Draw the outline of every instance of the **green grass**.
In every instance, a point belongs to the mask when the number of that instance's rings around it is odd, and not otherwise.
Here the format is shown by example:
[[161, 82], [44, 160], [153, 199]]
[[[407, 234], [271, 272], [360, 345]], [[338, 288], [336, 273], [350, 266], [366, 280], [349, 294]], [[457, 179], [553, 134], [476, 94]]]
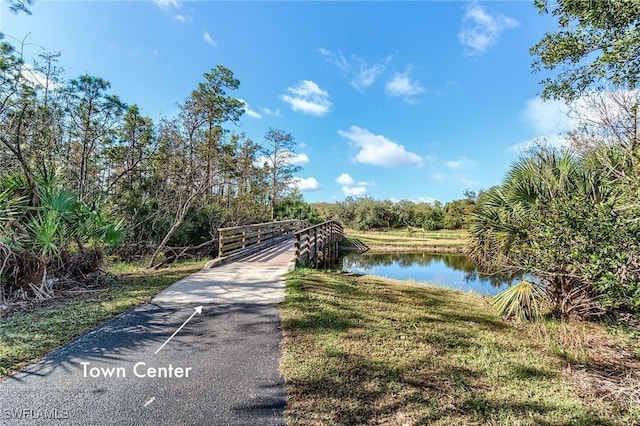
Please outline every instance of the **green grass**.
[[114, 265], [109, 272], [118, 273], [118, 279], [103, 291], [81, 295], [77, 297], [51, 301], [48, 305], [36, 307], [30, 311], [18, 311], [0, 319], [0, 379], [28, 364], [36, 361], [54, 349], [130, 308], [147, 302], [156, 294], [181, 278], [202, 269], [204, 261], [182, 263], [157, 271], [147, 270], [139, 266]]
[[416, 228], [406, 228], [404, 229], [384, 230], [370, 231], [364, 232], [352, 230], [346, 230], [346, 236], [349, 238], [354, 238], [367, 245], [373, 250], [377, 250], [405, 248], [409, 249], [413, 248], [418, 249], [448, 250], [455, 251], [461, 250], [467, 236], [467, 232], [463, 230], [450, 230], [426, 231]]
[[632, 424], [640, 417], [640, 406], [625, 402], [617, 402], [589, 396], [567, 372], [567, 353], [587, 363], [591, 354], [582, 350], [586, 342], [574, 336], [599, 336], [620, 346], [625, 343], [609, 335], [601, 326], [552, 322], [514, 326], [502, 321], [481, 297], [429, 286], [421, 286], [367, 276], [358, 277], [345, 274], [298, 270], [288, 276], [286, 299], [281, 308], [284, 336], [281, 369], [286, 381], [287, 393], [286, 418], [290, 424], [317, 425], [396, 424], [471, 425], [488, 424], [521, 425], [536, 424], [563, 425]]

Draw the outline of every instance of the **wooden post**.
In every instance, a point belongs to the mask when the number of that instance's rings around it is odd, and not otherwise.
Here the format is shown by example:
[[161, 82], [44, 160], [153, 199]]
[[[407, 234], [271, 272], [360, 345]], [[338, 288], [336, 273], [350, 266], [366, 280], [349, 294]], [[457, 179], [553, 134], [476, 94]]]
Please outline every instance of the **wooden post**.
[[242, 231], [242, 249], [245, 249], [246, 247], [246, 229], [248, 228], [244, 227]]
[[[318, 225], [311, 226], [307, 223], [300, 221], [288, 221], [285, 227], [285, 232], [294, 232], [295, 236], [296, 256], [298, 261], [308, 266], [317, 268], [330, 266], [337, 262], [339, 251], [339, 244], [343, 235], [342, 227], [338, 222], [331, 220]], [[299, 226], [305, 226], [301, 229], [294, 229]]]
[[329, 235], [329, 226], [331, 225], [325, 225], [323, 231], [323, 264], [324, 268], [327, 268], [328, 264], [327, 262], [329, 253], [328, 252], [329, 243], [328, 239]]
[[306, 253], [304, 257], [305, 257], [305, 265], [309, 266], [310, 264], [310, 255], [311, 257], [310, 247], [309, 243], [310, 237], [309, 231], [305, 231], [303, 235], [304, 235], [304, 242], [303, 246]]
[[304, 247], [305, 255], [305, 264], [308, 266], [312, 265], [311, 264], [311, 260], [310, 241], [310, 234], [308, 230], [304, 235], [305, 235]]
[[328, 233], [327, 248], [328, 256], [327, 263], [330, 267], [333, 263], [333, 222], [331, 222], [328, 227]]

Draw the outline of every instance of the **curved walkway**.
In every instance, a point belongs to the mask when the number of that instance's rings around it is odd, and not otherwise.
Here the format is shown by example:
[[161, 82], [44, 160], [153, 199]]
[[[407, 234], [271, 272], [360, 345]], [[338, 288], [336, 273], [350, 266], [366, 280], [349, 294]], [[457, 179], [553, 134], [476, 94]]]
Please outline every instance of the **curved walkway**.
[[[28, 367], [0, 383], [0, 424], [143, 425], [174, 424], [205, 425], [284, 425], [285, 388], [279, 370], [281, 331], [277, 304], [284, 299], [284, 274], [293, 267], [294, 250], [292, 241], [255, 254], [242, 261], [198, 272], [172, 285], [147, 304], [127, 312], [60, 348], [38, 363]], [[158, 350], [180, 326], [184, 326], [162, 349]], [[204, 306], [200, 315], [192, 308]]]

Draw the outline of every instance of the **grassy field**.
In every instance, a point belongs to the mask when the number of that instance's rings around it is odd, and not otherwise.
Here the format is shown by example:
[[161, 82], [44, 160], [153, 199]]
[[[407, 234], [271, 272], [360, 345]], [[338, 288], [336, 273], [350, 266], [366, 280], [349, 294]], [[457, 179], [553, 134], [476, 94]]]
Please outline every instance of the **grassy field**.
[[140, 267], [122, 264], [114, 265], [108, 270], [117, 276], [113, 283], [100, 291], [52, 300], [45, 305], [36, 306], [29, 310], [18, 311], [0, 318], [0, 380], [23, 366], [38, 360], [47, 353], [105, 321], [110, 319], [132, 307], [148, 302], [153, 296], [179, 279], [201, 269], [205, 261], [177, 264], [165, 269], [153, 271]]
[[346, 229], [346, 237], [356, 239], [365, 244], [373, 251], [402, 250], [422, 250], [445, 251], [462, 251], [467, 233], [463, 230], [451, 230], [425, 231], [415, 228], [407, 228], [403, 229], [367, 231], [365, 232]]
[[[372, 277], [303, 270], [294, 271], [288, 278], [286, 298], [281, 310], [284, 334], [282, 369], [287, 385], [287, 407], [285, 413], [289, 424], [316, 425], [397, 424], [470, 425], [489, 424], [520, 425], [525, 424], [562, 425], [637, 424], [640, 417], [640, 382], [632, 381], [640, 366], [637, 335], [618, 330], [615, 335], [602, 326], [593, 324], [552, 322], [515, 326], [504, 322], [494, 314], [484, 298], [435, 287], [422, 286]], [[616, 386], [613, 377], [619, 378]]]

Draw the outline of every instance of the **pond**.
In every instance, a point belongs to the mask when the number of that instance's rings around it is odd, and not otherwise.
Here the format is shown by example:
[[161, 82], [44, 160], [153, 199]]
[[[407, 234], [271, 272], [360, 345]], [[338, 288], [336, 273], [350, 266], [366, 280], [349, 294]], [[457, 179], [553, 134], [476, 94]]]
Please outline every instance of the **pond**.
[[464, 291], [472, 291], [476, 293], [487, 295], [494, 295], [518, 282], [521, 277], [498, 274], [487, 275], [480, 272], [475, 263], [468, 259], [465, 254], [439, 253], [366, 253], [362, 254], [349, 254], [344, 257], [342, 269], [348, 272], [372, 275], [401, 280], [410, 280], [420, 283], [426, 283]]

